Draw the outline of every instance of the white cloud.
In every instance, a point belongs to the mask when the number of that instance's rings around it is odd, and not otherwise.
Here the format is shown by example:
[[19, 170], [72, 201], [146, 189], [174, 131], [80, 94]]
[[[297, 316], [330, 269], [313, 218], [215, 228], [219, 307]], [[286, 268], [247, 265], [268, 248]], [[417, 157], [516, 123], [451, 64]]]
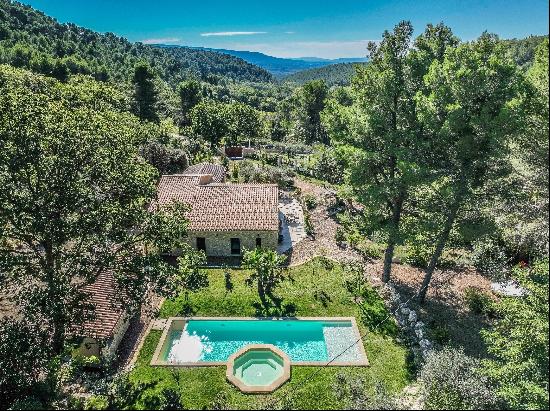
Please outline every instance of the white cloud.
[[285, 34], [290, 34], [288, 35], [295, 34], [295, 31], [286, 31]]
[[267, 34], [267, 32], [261, 31], [232, 31], [228, 32], [219, 32], [201, 33], [202, 38], [203, 37], [220, 36], [237, 36], [250, 35]]
[[177, 43], [181, 41], [181, 39], [180, 38], [172, 37], [168, 37], [166, 38], [154, 38], [141, 40], [141, 43], [148, 44], [166, 44]]

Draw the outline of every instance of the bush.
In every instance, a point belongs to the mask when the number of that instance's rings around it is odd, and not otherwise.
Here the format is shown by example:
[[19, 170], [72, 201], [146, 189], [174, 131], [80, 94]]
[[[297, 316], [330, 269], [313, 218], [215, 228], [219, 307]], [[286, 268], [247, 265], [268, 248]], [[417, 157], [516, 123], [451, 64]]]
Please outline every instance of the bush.
[[306, 211], [308, 210], [304, 210], [304, 230], [307, 235], [311, 237], [315, 235], [315, 229], [310, 216], [309, 212]]
[[342, 184], [344, 180], [344, 170], [345, 164], [339, 156], [337, 150], [333, 148], [323, 146], [319, 150], [313, 157], [313, 159], [309, 165], [309, 170], [312, 177], [334, 184]]
[[49, 350], [50, 344], [44, 331], [38, 327], [28, 323], [19, 321], [9, 318], [5, 318], [0, 321], [0, 396], [4, 406], [8, 406], [17, 399], [25, 398], [36, 386], [47, 369], [48, 362], [51, 354]]
[[336, 374], [336, 376], [333, 388], [336, 398], [345, 404], [345, 409], [352, 410], [388, 410], [397, 409], [398, 405], [393, 397], [387, 391], [384, 385], [377, 383], [373, 395], [365, 390], [367, 383], [363, 378], [349, 376], [343, 373]]
[[311, 194], [306, 194], [303, 196], [303, 200], [305, 205], [308, 210], [312, 210], [317, 207], [317, 200], [315, 196]]
[[42, 410], [46, 409], [42, 402], [38, 399], [34, 397], [29, 397], [15, 401], [9, 409], [12, 410]]
[[480, 373], [481, 365], [480, 361], [466, 355], [462, 350], [445, 348], [440, 351], [434, 351], [430, 353], [420, 374], [420, 381], [422, 385], [425, 405], [425, 409], [490, 409], [496, 405], [496, 397], [487, 379]]
[[442, 322], [432, 322], [430, 325], [430, 336], [433, 341], [441, 345], [447, 344], [450, 340], [450, 334], [448, 326]]
[[335, 240], [337, 244], [341, 244], [341, 243], [345, 242], [346, 238], [345, 233], [345, 229], [342, 227], [338, 226], [335, 233]]
[[174, 174], [183, 171], [188, 165], [188, 153], [179, 148], [173, 148], [156, 141], [148, 141], [140, 150], [141, 156], [157, 169], [160, 174]]
[[109, 402], [107, 397], [102, 395], [92, 395], [92, 396], [86, 399], [84, 406], [84, 410], [104, 410], [109, 409]]
[[365, 240], [358, 244], [357, 249], [365, 258], [370, 259], [381, 259], [384, 254], [384, 246], [381, 244]]
[[406, 253], [405, 262], [413, 266], [423, 268], [427, 267], [429, 261], [433, 252], [431, 248], [426, 246], [420, 242], [415, 242], [407, 245]]
[[491, 358], [485, 362], [485, 372], [494, 383], [498, 397], [503, 400], [509, 409], [548, 409], [549, 331], [549, 261], [545, 259], [528, 268], [514, 268], [514, 277], [526, 291], [525, 296], [504, 298], [494, 305], [498, 318], [489, 329], [480, 331], [487, 346]]
[[366, 285], [361, 294], [362, 302], [360, 306], [362, 313], [363, 322], [371, 331], [391, 335], [395, 335], [398, 331], [397, 326], [393, 320], [383, 300], [372, 286]]
[[503, 247], [498, 240], [488, 236], [484, 236], [477, 240], [473, 243], [472, 258], [474, 266], [482, 272], [487, 274], [493, 278], [498, 279], [508, 272], [507, 268], [509, 261]]
[[481, 314], [494, 315], [494, 304], [493, 300], [490, 295], [476, 288], [472, 287], [468, 287], [465, 291], [464, 296], [466, 305], [467, 305], [470, 311], [476, 314]]
[[294, 183], [293, 180], [293, 176], [281, 169], [267, 165], [258, 164], [248, 160], [244, 160], [234, 167], [231, 175], [234, 182], [249, 183], [267, 183], [276, 184], [281, 188], [292, 188]]

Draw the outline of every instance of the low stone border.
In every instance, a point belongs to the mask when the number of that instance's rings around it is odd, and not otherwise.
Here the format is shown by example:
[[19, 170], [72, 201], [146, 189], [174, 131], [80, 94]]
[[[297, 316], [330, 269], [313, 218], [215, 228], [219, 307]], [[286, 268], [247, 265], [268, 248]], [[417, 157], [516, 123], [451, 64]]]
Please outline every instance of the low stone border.
[[[290, 379], [291, 371], [290, 360], [286, 353], [285, 353], [274, 345], [266, 344], [255, 344], [244, 347], [229, 357], [227, 365], [226, 379], [238, 388], [242, 393], [254, 394], [271, 393], [277, 389]], [[270, 384], [265, 386], [250, 386], [235, 375], [235, 360], [252, 351], [270, 351], [282, 359], [283, 370], [283, 374]]]
[[429, 353], [433, 350], [433, 343], [427, 339], [427, 334], [425, 330], [425, 326], [423, 322], [419, 321], [417, 313], [408, 307], [408, 301], [403, 301], [401, 297], [391, 282], [381, 288], [388, 294], [387, 303], [391, 311], [393, 312], [399, 326], [403, 330], [413, 343], [412, 351], [418, 361], [423, 362], [427, 357]]

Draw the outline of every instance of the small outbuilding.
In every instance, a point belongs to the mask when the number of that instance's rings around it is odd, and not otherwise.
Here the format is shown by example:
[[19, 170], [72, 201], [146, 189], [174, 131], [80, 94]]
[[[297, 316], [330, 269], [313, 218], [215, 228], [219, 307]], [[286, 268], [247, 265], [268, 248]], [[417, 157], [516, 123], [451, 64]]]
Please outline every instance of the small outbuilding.
[[85, 287], [84, 290], [89, 296], [89, 302], [94, 308], [92, 312], [92, 318], [87, 320], [79, 327], [75, 331], [76, 336], [81, 337], [82, 341], [79, 348], [79, 353], [86, 357], [95, 356], [101, 359], [108, 359], [113, 358], [120, 343], [124, 335], [128, 328], [129, 322], [126, 311], [116, 296], [115, 280], [112, 271], [105, 271], [99, 275], [94, 283]]

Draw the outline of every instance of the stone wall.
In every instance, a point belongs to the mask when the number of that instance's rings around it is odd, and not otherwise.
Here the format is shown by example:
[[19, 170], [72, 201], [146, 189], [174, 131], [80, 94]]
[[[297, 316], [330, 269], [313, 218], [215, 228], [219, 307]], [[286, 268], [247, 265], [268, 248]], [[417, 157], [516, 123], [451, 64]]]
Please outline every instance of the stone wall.
[[422, 364], [427, 357], [429, 353], [433, 350], [433, 346], [432, 342], [428, 340], [424, 323], [420, 321], [416, 312], [409, 307], [410, 299], [406, 300], [401, 297], [391, 282], [384, 285], [381, 290], [389, 309], [392, 311], [400, 328], [408, 339], [417, 364]]
[[256, 248], [256, 239], [261, 237], [261, 244], [262, 248], [276, 250], [278, 242], [278, 231], [234, 231], [232, 232], [188, 232], [188, 242], [193, 248], [197, 249], [197, 238], [205, 238], [206, 248], [206, 255], [216, 257], [228, 257], [232, 256], [231, 251], [231, 238], [239, 238], [241, 242], [241, 252], [245, 249], [250, 250]]

